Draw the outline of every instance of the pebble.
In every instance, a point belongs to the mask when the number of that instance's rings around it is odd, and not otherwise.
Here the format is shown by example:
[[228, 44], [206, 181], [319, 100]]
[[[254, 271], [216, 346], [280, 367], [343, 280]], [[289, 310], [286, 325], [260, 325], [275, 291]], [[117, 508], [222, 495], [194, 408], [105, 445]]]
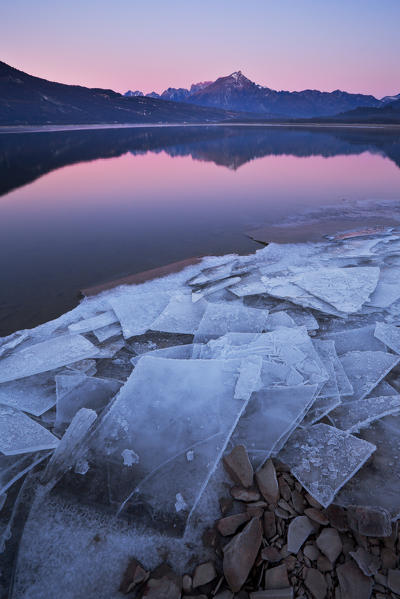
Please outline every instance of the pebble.
[[337, 566], [336, 572], [338, 577], [341, 595], [341, 599], [370, 599], [372, 588], [372, 583], [370, 578], [364, 575], [358, 567], [352, 560], [344, 564]]
[[262, 495], [268, 503], [276, 504], [279, 499], [279, 488], [277, 479], [276, 472], [274, 465], [271, 459], [268, 459], [262, 468], [256, 472], [255, 478], [258, 486]]
[[192, 585], [194, 589], [198, 587], [206, 584], [210, 582], [215, 579], [217, 575], [214, 564], [214, 563], [210, 561], [204, 563], [197, 566], [194, 572], [193, 580]]
[[254, 592], [249, 595], [250, 599], [293, 599], [293, 589], [290, 587], [283, 589], [274, 589], [259, 591]]
[[267, 569], [265, 573], [265, 589], [282, 589], [286, 588], [290, 586], [288, 577], [287, 572], [287, 568], [285, 564], [281, 565], [273, 568]]
[[282, 556], [281, 553], [274, 547], [270, 546], [265, 548], [261, 551], [261, 559], [272, 563], [276, 563], [282, 560]]
[[329, 524], [329, 520], [324, 513], [319, 510], [315, 508], [308, 508], [304, 510], [305, 515], [306, 515], [313, 521], [323, 526], [325, 526]]
[[393, 569], [397, 566], [398, 562], [398, 555], [395, 554], [390, 548], [386, 547], [384, 547], [381, 552], [382, 567], [385, 569]]
[[239, 591], [245, 582], [252, 567], [256, 559], [262, 540], [262, 531], [261, 524], [259, 519], [253, 518], [246, 526], [243, 531], [237, 534], [224, 548], [223, 567], [224, 574], [228, 584], [234, 593]]
[[348, 529], [347, 512], [343, 507], [332, 504], [324, 510], [324, 512], [328, 519], [331, 526], [340, 532], [346, 532]]
[[279, 518], [286, 520], [290, 518], [290, 514], [285, 510], [280, 507], [277, 507], [275, 510], [275, 515]]
[[264, 513], [263, 520], [264, 536], [268, 539], [270, 539], [276, 535], [276, 521], [274, 513], [269, 511], [265, 511]]
[[217, 529], [223, 536], [227, 536], [235, 534], [239, 527], [250, 519], [250, 515], [246, 512], [237, 514], [220, 519], [217, 524]]
[[305, 497], [310, 506], [320, 510], [322, 508], [321, 504], [308, 493], [306, 493]]
[[400, 594], [400, 570], [394, 569], [389, 569], [388, 574], [388, 585], [391, 591], [392, 591], [397, 594]]
[[291, 490], [289, 486], [283, 476], [282, 476], [278, 478], [278, 483], [279, 491], [281, 496], [284, 500], [289, 501], [291, 497]]
[[291, 499], [293, 506], [297, 513], [302, 514], [303, 514], [305, 507], [305, 501], [302, 494], [295, 489], [295, 490], [292, 491], [291, 495]]
[[367, 552], [364, 548], [358, 547], [357, 551], [348, 553], [355, 561], [363, 573], [367, 576], [371, 576], [377, 574], [378, 571], [379, 561], [376, 557]]
[[317, 569], [313, 568], [308, 568], [305, 578], [305, 584], [307, 588], [315, 599], [325, 599], [327, 591], [327, 584], [324, 577]]
[[364, 536], [381, 537], [389, 537], [392, 533], [392, 528], [391, 517], [388, 511], [382, 508], [352, 506], [347, 507], [347, 518], [350, 528]]
[[323, 573], [331, 571], [333, 569], [333, 565], [328, 558], [324, 555], [320, 554], [317, 559], [317, 568]]
[[228, 454], [223, 457], [224, 468], [235, 483], [246, 488], [250, 487], [253, 483], [253, 479], [254, 475], [253, 468], [248, 457], [247, 451], [243, 445], [238, 445]]
[[259, 492], [255, 489], [248, 489], [240, 487], [233, 487], [230, 492], [233, 498], [245, 502], [252, 502], [257, 501], [261, 498]]
[[338, 533], [336, 529], [330, 528], [324, 528], [316, 540], [316, 543], [321, 552], [334, 564], [336, 560], [340, 554], [342, 550], [342, 542]]
[[317, 547], [313, 544], [309, 544], [304, 547], [303, 552], [306, 557], [310, 560], [315, 562], [320, 555], [320, 553]]
[[291, 521], [288, 528], [288, 551], [296, 555], [309, 536], [315, 532], [315, 526], [308, 517], [304, 515], [305, 516], [298, 516]]
[[122, 581], [120, 586], [119, 591], [125, 594], [133, 590], [135, 586], [147, 580], [149, 574], [136, 559], [132, 558], [129, 563], [124, 573]]

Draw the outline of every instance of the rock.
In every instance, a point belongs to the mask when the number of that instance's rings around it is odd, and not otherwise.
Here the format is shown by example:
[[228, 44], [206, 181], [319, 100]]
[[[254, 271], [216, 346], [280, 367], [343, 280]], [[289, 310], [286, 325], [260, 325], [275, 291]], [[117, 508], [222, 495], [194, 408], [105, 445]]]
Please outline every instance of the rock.
[[185, 599], [208, 599], [206, 595], [202, 594], [198, 595], [185, 595]]
[[382, 587], [387, 587], [388, 585], [388, 583], [387, 576], [384, 575], [378, 572], [374, 577], [375, 583], [384, 586]]
[[264, 511], [263, 509], [258, 507], [254, 507], [254, 506], [249, 504], [246, 510], [250, 518], [257, 517], [257, 518], [261, 518], [263, 515]]
[[194, 573], [192, 586], [195, 588], [206, 584], [212, 581], [217, 575], [213, 561], [209, 561], [204, 563], [197, 566]]
[[223, 457], [224, 468], [235, 483], [246, 488], [250, 487], [253, 483], [253, 477], [254, 475], [253, 468], [248, 457], [247, 451], [243, 445], [239, 445], [234, 448], [231, 453]]
[[379, 559], [369, 553], [362, 547], [358, 547], [357, 551], [350, 551], [349, 554], [355, 561], [363, 573], [367, 576], [371, 576], [377, 574], [379, 566]]
[[286, 564], [288, 572], [290, 572], [296, 567], [297, 561], [295, 556], [293, 555], [289, 555], [284, 559], [284, 563]]
[[341, 599], [370, 599], [372, 588], [372, 582], [370, 578], [364, 575], [358, 567], [352, 560], [336, 567], [336, 572], [338, 577], [341, 594]]
[[350, 528], [362, 535], [376, 537], [389, 537], [392, 533], [392, 528], [391, 517], [388, 511], [383, 508], [373, 507], [349, 506], [347, 509], [347, 519]]
[[182, 588], [185, 593], [188, 593], [192, 591], [192, 577], [186, 574], [185, 574], [182, 579]]
[[265, 561], [271, 562], [272, 563], [276, 563], [282, 560], [282, 556], [281, 553], [274, 547], [270, 546], [264, 548], [261, 553], [261, 558]]
[[306, 515], [313, 521], [323, 526], [325, 526], [329, 524], [329, 520], [323, 512], [315, 508], [308, 508], [304, 510], [305, 515]]
[[342, 550], [342, 542], [338, 533], [336, 529], [332, 528], [324, 528], [316, 540], [316, 543], [321, 552], [334, 564], [336, 560], [340, 554]]
[[149, 574], [136, 559], [132, 558], [129, 563], [124, 573], [122, 581], [120, 586], [119, 591], [126, 594], [132, 591], [135, 586], [144, 582], [149, 578]]
[[281, 496], [285, 501], [289, 501], [291, 497], [291, 490], [285, 479], [281, 475], [278, 480], [278, 484], [279, 490]]
[[255, 476], [258, 487], [262, 495], [268, 503], [277, 504], [279, 497], [279, 488], [275, 468], [271, 459], [268, 459], [262, 468], [258, 471], [257, 471]]
[[388, 585], [391, 591], [397, 594], [400, 594], [400, 570], [389, 569], [388, 574]]
[[384, 547], [381, 552], [381, 554], [382, 568], [387, 569], [395, 569], [398, 563], [398, 555], [388, 547]]
[[263, 520], [264, 536], [268, 539], [269, 539], [276, 535], [276, 521], [274, 513], [269, 511], [265, 511], [264, 513]]
[[287, 511], [280, 507], [277, 507], [275, 510], [275, 515], [279, 518], [286, 520], [290, 518], [290, 514]]
[[291, 500], [294, 508], [297, 513], [302, 514], [303, 514], [306, 503], [302, 494], [296, 490], [291, 491]]
[[298, 516], [291, 521], [288, 528], [288, 551], [296, 555], [309, 536], [315, 532], [316, 528], [315, 526], [308, 517], [304, 515], [305, 516]]
[[167, 576], [164, 576], [158, 579], [151, 578], [147, 584], [144, 592], [143, 597], [147, 599], [160, 599], [161, 597], [164, 599], [180, 599], [181, 595], [181, 588], [174, 579]]
[[348, 529], [347, 512], [343, 507], [336, 505], [332, 504], [323, 511], [329, 520], [330, 525], [335, 528], [340, 532], [346, 532]]
[[315, 599], [325, 599], [327, 592], [327, 585], [324, 577], [317, 569], [313, 568], [308, 568], [305, 578], [305, 584], [307, 588]]
[[237, 534], [224, 548], [223, 567], [224, 574], [228, 584], [234, 592], [238, 592], [245, 582], [257, 556], [261, 544], [262, 536], [262, 530], [260, 520], [254, 517], [246, 526], [243, 531]]
[[244, 502], [252, 502], [260, 500], [260, 495], [258, 491], [254, 488], [252, 489], [248, 489], [240, 487], [233, 487], [230, 491], [233, 498]]
[[320, 510], [321, 508], [322, 510], [322, 505], [311, 495], [308, 493], [306, 493], [305, 497], [310, 506]]
[[224, 515], [231, 510], [233, 506], [233, 500], [229, 498], [223, 497], [219, 499], [220, 510], [221, 510], [222, 515]]
[[214, 599], [233, 599], [233, 594], [232, 592], [228, 590], [225, 590], [215, 595]]
[[282, 589], [273, 589], [261, 591], [257, 591], [250, 594], [250, 599], [293, 599], [293, 588], [290, 587]]
[[246, 512], [237, 514], [220, 519], [217, 524], [217, 528], [221, 535], [226, 536], [235, 534], [239, 527], [250, 519], [250, 515]]
[[318, 570], [324, 573], [328, 572], [332, 570], [333, 570], [333, 565], [328, 558], [324, 555], [320, 554], [317, 559], [317, 566]]
[[273, 568], [267, 569], [265, 573], [265, 589], [284, 589], [289, 587], [290, 585], [287, 573], [287, 568], [285, 564], [281, 565]]
[[312, 561], [316, 561], [320, 555], [320, 553], [317, 547], [313, 544], [310, 544], [305, 546], [303, 550], [303, 554], [310, 560]]

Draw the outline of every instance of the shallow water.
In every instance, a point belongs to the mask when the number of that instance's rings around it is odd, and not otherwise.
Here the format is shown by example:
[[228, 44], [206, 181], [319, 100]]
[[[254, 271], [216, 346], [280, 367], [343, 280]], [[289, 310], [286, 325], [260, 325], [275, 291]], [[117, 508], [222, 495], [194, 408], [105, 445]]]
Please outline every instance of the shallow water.
[[[82, 288], [193, 256], [233, 252], [248, 253], [259, 247], [246, 233], [256, 229], [289, 223], [310, 233], [309, 223], [319, 232], [319, 222], [337, 221], [345, 217], [343, 229], [364, 223], [400, 221], [400, 134], [396, 131], [223, 127], [171, 127], [163, 129], [134, 129], [0, 134], [0, 335], [47, 321], [76, 305]], [[277, 229], [274, 240], [282, 234], [282, 240], [291, 239], [286, 229]]]

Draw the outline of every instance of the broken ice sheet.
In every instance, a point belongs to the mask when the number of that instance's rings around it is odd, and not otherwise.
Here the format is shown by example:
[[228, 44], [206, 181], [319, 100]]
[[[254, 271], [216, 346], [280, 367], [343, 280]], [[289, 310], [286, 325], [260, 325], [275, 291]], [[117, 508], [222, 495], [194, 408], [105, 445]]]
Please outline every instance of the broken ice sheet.
[[142, 334], [149, 330], [153, 322], [165, 308], [169, 301], [170, 297], [167, 293], [140, 292], [134, 289], [124, 289], [120, 295], [110, 297], [108, 300], [120, 322], [125, 339]]
[[208, 303], [204, 300], [193, 303], [191, 295], [181, 293], [173, 295], [168, 304], [160, 315], [154, 321], [151, 326], [152, 330], [173, 333], [181, 333], [194, 334], [197, 329], [205, 311]]
[[[150, 356], [143, 356], [127, 382], [121, 389], [110, 410], [103, 418], [93, 441], [94, 460], [107, 462], [110, 469], [111, 493], [115, 502], [143, 500], [156, 512], [175, 515], [176, 494], [181, 493], [190, 511], [195, 504], [222, 454], [239, 417], [246, 405], [246, 401], [235, 399], [236, 387], [242, 388], [241, 379], [246, 376], [246, 370], [242, 360], [189, 360], [154, 358]], [[120, 453], [129, 448], [138, 455], [139, 463], [129, 468], [129, 478], [122, 478], [123, 461]], [[194, 450], [194, 458], [189, 463], [185, 455], [189, 450]]]
[[376, 324], [374, 335], [378, 339], [387, 346], [398, 354], [400, 354], [400, 328], [393, 325], [380, 322]]
[[333, 427], [320, 423], [307, 428], [297, 429], [279, 454], [279, 460], [288, 465], [292, 473], [309, 493], [324, 507], [328, 507], [337, 493], [356, 473], [365, 463], [376, 449], [375, 445]]
[[340, 360], [354, 390], [353, 396], [346, 397], [345, 402], [352, 400], [362, 399], [368, 395], [374, 388], [400, 361], [400, 357], [395, 355], [379, 351], [352, 351], [341, 356]]
[[266, 288], [265, 284], [261, 281], [261, 275], [260, 271], [255, 271], [251, 273], [243, 276], [242, 276], [241, 280], [237, 283], [230, 286], [229, 288], [232, 293], [239, 297], [262, 294], [266, 292]]
[[94, 329], [93, 334], [95, 335], [99, 342], [102, 342], [113, 337], [117, 336], [122, 335], [122, 331], [121, 327], [119, 323], [114, 323], [95, 330]]
[[239, 302], [228, 302], [226, 303], [208, 303], [207, 307], [196, 333], [196, 337], [221, 336], [229, 332], [239, 332], [246, 333], [261, 332], [266, 329], [268, 316], [268, 311], [249, 307]]
[[83, 333], [93, 331], [107, 326], [117, 322], [118, 318], [113, 310], [108, 311], [93, 317], [86, 319], [81, 320], [72, 324], [70, 324], [68, 328], [71, 333]]
[[296, 280], [296, 285], [304, 289], [313, 295], [334, 306], [338, 311], [351, 313], [358, 311], [367, 300], [376, 287], [379, 277], [379, 267], [350, 267], [348, 268], [327, 268], [307, 272], [301, 277]]
[[276, 386], [262, 389], [254, 393], [238, 423], [231, 440], [234, 445], [243, 444], [249, 452], [255, 452], [262, 455], [262, 460], [267, 459], [272, 453], [276, 453], [281, 447], [280, 443], [282, 439], [286, 439], [301, 421], [314, 400], [317, 387], [316, 385]]
[[[177, 358], [182, 359], [189, 359], [193, 357], [193, 352], [198, 353], [198, 346], [195, 344], [186, 344], [174, 346], [166, 347], [147, 352], [147, 355], [151, 355], [153, 357], [157, 357], [175, 359]], [[143, 357], [143, 353], [131, 359], [131, 362], [134, 366]]]
[[347, 402], [343, 404], [330, 413], [330, 417], [333, 423], [336, 427], [349, 432], [357, 432], [361, 429], [367, 427], [370, 423], [383, 417], [400, 411], [400, 394], [388, 396], [377, 396], [354, 401]]
[[49, 338], [49, 339], [13, 353], [0, 361], [0, 383], [23, 378], [56, 369], [60, 367], [86, 358], [97, 357], [99, 354], [99, 349], [89, 341], [80, 335], [67, 335]]
[[33, 420], [25, 414], [9, 406], [0, 405], [0, 453], [7, 455], [13, 455], [25, 453], [31, 453], [48, 449], [54, 449], [58, 443], [58, 439], [45, 428]]
[[376, 288], [369, 300], [369, 305], [380, 308], [387, 308], [399, 299], [400, 299], [400, 287], [399, 283], [400, 275], [400, 268], [391, 266], [391, 267], [384, 266], [381, 270], [379, 280]]
[[90, 408], [98, 412], [106, 406], [121, 387], [122, 382], [118, 380], [95, 377], [89, 377], [84, 374], [79, 374], [75, 375], [59, 375], [56, 377], [57, 393], [57, 401], [56, 424], [57, 429], [64, 424], [70, 423], [77, 411], [81, 408]]
[[377, 450], [372, 456], [371, 461], [362, 468], [343, 488], [338, 495], [335, 502], [343, 506], [353, 505], [382, 507], [389, 511], [393, 519], [397, 520], [400, 514], [400, 415], [390, 415], [374, 422], [360, 431], [359, 436], [364, 440], [377, 446]]
[[192, 301], [196, 302], [205, 297], [216, 292], [226, 288], [239, 282], [242, 279], [239, 277], [231, 277], [214, 283], [208, 284], [203, 285], [200, 289], [192, 292]]
[[49, 456], [49, 452], [45, 451], [35, 453], [16, 455], [0, 455], [0, 496], [4, 493], [18, 480], [38, 464]]
[[269, 313], [267, 324], [268, 330], [274, 330], [279, 327], [292, 327], [297, 326], [294, 320], [284, 311], [276, 311], [278, 312]]
[[317, 351], [328, 374], [328, 380], [323, 385], [318, 394], [318, 398], [330, 398], [333, 396], [338, 396], [338, 388], [334, 366], [334, 361], [337, 355], [335, 349], [335, 345], [333, 341], [329, 340], [320, 340], [316, 339], [313, 343]]
[[374, 336], [375, 324], [355, 328], [351, 328], [336, 332], [330, 332], [323, 334], [323, 338], [332, 340], [335, 344], [335, 348], [338, 355], [340, 356], [351, 351], [363, 351], [367, 349], [370, 351], [386, 351], [385, 344]]
[[55, 405], [56, 399], [55, 372], [49, 373], [44, 373], [0, 384], [0, 404], [7, 405], [29, 413], [35, 416], [39, 416]]
[[303, 426], [309, 426], [317, 422], [327, 415], [331, 413], [333, 409], [341, 405], [341, 400], [339, 395], [334, 395], [330, 397], [325, 397], [321, 398], [317, 396], [314, 402], [301, 424]]

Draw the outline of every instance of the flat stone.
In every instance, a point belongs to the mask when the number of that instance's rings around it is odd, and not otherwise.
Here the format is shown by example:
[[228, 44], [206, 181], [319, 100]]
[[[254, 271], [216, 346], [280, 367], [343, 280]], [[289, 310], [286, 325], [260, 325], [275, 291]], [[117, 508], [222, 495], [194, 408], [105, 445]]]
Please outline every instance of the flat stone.
[[328, 558], [324, 555], [320, 554], [317, 559], [317, 566], [318, 570], [324, 573], [329, 572], [333, 570], [333, 565]]
[[319, 571], [314, 568], [308, 568], [305, 578], [305, 584], [307, 588], [315, 599], [325, 599], [327, 592], [327, 585], [324, 577]]
[[388, 574], [388, 585], [391, 591], [397, 594], [400, 594], [400, 570], [394, 569], [389, 569]]
[[338, 577], [341, 594], [341, 599], [370, 599], [372, 588], [372, 583], [371, 579], [363, 574], [357, 565], [352, 560], [336, 567], [336, 572]]
[[132, 558], [129, 563], [124, 573], [122, 581], [119, 590], [122, 593], [126, 594], [134, 589], [135, 586], [147, 580], [149, 574], [143, 567], [136, 559]]
[[399, 557], [396, 554], [393, 550], [387, 547], [384, 547], [381, 552], [381, 554], [382, 568], [387, 569], [393, 569], [397, 567]]
[[248, 489], [240, 487], [233, 487], [230, 491], [233, 498], [244, 502], [252, 502], [257, 501], [261, 498], [259, 492], [255, 489]]
[[316, 561], [320, 555], [320, 553], [317, 547], [313, 544], [308, 544], [310, 545], [306, 545], [303, 549], [303, 553], [308, 559], [312, 561]]
[[246, 488], [250, 487], [253, 483], [253, 478], [254, 474], [252, 465], [251, 464], [246, 450], [243, 445], [238, 445], [227, 455], [223, 457], [224, 468], [235, 483]]
[[228, 590], [225, 590], [215, 595], [214, 599], [233, 599], [233, 597], [234, 597], [232, 592]]
[[269, 511], [265, 511], [263, 516], [263, 520], [264, 536], [268, 539], [269, 539], [276, 535], [276, 519], [274, 513]]
[[269, 546], [270, 547], [265, 547], [261, 552], [261, 558], [265, 561], [271, 562], [272, 563], [276, 563], [282, 560], [282, 556], [281, 554], [275, 547]]
[[322, 505], [311, 495], [312, 494], [306, 493], [305, 497], [311, 507], [313, 507], [317, 509], [322, 509]]
[[379, 559], [375, 556], [369, 553], [362, 547], [358, 547], [356, 551], [350, 551], [349, 554], [355, 561], [363, 573], [367, 576], [372, 576], [377, 574], [379, 566]]
[[342, 542], [338, 533], [336, 529], [332, 528], [324, 528], [316, 540], [316, 543], [321, 552], [334, 564], [336, 561], [342, 550]]
[[220, 519], [217, 524], [217, 529], [223, 536], [227, 536], [235, 534], [239, 527], [250, 519], [250, 515], [246, 512], [237, 514]]
[[176, 581], [168, 576], [164, 576], [158, 579], [151, 578], [147, 584], [144, 592], [143, 597], [147, 599], [160, 599], [161, 597], [164, 599], [180, 599], [181, 595], [181, 588]]
[[265, 589], [284, 589], [289, 587], [290, 585], [287, 573], [287, 567], [284, 563], [283, 565], [277, 566], [273, 568], [267, 569], [265, 573]]
[[259, 591], [254, 592], [249, 595], [250, 599], [293, 599], [293, 587], [288, 587], [283, 589], [274, 589]]
[[319, 510], [315, 508], [308, 508], [304, 510], [305, 515], [306, 515], [313, 521], [323, 526], [325, 526], [329, 524], [329, 520], [322, 511]]
[[279, 518], [286, 520], [290, 518], [290, 514], [287, 511], [280, 507], [277, 507], [275, 510], [275, 515]]
[[204, 563], [197, 566], [194, 573], [192, 586], [195, 588], [206, 584], [210, 582], [215, 579], [217, 575], [213, 561], [209, 561]]
[[232, 591], [238, 592], [244, 584], [255, 561], [262, 541], [262, 530], [260, 520], [254, 517], [246, 526], [243, 531], [237, 534], [224, 548], [223, 571], [228, 584]]
[[280, 493], [281, 496], [284, 500], [289, 501], [291, 497], [291, 490], [288, 484], [285, 479], [281, 475], [278, 480], [278, 485]]
[[224, 515], [232, 509], [233, 505], [233, 501], [231, 498], [223, 497], [219, 499], [220, 510], [221, 510], [222, 515]]
[[342, 507], [337, 505], [332, 504], [323, 511], [329, 520], [330, 525], [335, 528], [340, 532], [346, 532], [348, 529], [347, 511]]
[[290, 523], [288, 529], [288, 544], [287, 542], [288, 551], [296, 555], [309, 536], [315, 532], [316, 528], [315, 524], [306, 516], [296, 516]]
[[292, 504], [296, 512], [300, 514], [303, 514], [305, 507], [306, 504], [304, 498], [302, 494], [296, 490], [291, 491], [291, 498]]
[[262, 495], [268, 503], [277, 504], [280, 495], [276, 472], [274, 465], [271, 459], [268, 459], [264, 465], [261, 469], [257, 471], [255, 476], [258, 487]]
[[392, 535], [392, 526], [390, 513], [383, 508], [375, 507], [348, 506], [347, 511], [347, 519], [350, 528], [362, 535], [376, 537], [387, 537]]
[[182, 579], [182, 590], [186, 593], [190, 593], [192, 590], [192, 577], [189, 575], [185, 574]]

